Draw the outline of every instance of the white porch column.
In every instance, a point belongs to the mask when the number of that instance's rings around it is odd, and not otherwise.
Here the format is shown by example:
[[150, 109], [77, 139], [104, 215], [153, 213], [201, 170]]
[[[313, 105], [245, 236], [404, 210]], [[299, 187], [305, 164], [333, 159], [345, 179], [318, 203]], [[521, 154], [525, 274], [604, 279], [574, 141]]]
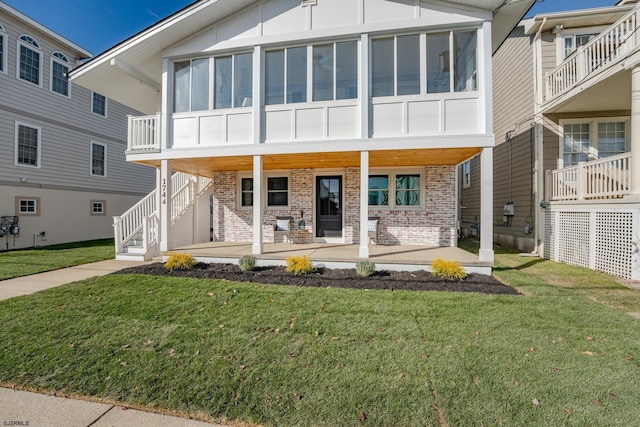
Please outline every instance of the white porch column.
[[262, 225], [263, 220], [262, 215], [262, 186], [263, 164], [263, 159], [261, 155], [254, 155], [253, 158], [253, 237], [252, 254], [257, 255], [262, 254], [263, 250]]
[[631, 162], [630, 166], [631, 176], [631, 194], [635, 196], [640, 195], [640, 110], [640, 64], [632, 69], [632, 71], [631, 122], [631, 140], [630, 144], [631, 156]]
[[160, 251], [165, 252], [172, 249], [171, 234], [171, 230], [172, 200], [171, 196], [173, 191], [172, 186], [172, 179], [171, 160], [161, 160], [160, 179], [160, 186], [158, 187], [159, 195], [159, 201], [160, 207], [159, 211], [160, 219]]
[[361, 151], [360, 168], [361, 173], [360, 190], [360, 233], [359, 258], [369, 258], [368, 218], [368, 193], [369, 157], [369, 151]]
[[481, 194], [480, 227], [480, 246], [479, 257], [480, 261], [490, 262], [494, 262], [493, 239], [493, 147], [488, 147], [483, 149], [480, 157], [481, 167], [481, 180], [480, 178]]

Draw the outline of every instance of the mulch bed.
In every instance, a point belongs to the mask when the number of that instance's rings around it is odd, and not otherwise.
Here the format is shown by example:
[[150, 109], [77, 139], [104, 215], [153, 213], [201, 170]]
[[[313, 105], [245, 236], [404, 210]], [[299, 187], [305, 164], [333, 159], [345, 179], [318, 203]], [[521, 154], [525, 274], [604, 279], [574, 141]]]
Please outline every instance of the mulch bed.
[[237, 265], [229, 264], [214, 264], [198, 263], [194, 269], [186, 271], [176, 271], [170, 272], [165, 269], [162, 263], [154, 263], [135, 267], [127, 268], [118, 272], [124, 274], [143, 274], [157, 276], [199, 278], [197, 279], [222, 279], [231, 281], [312, 287], [327, 287], [384, 290], [439, 291], [474, 292], [489, 294], [520, 295], [518, 291], [502, 283], [490, 275], [471, 274], [464, 280], [460, 282], [448, 280], [431, 274], [425, 271], [407, 272], [385, 271], [378, 271], [371, 276], [366, 278], [361, 277], [356, 274], [355, 269], [333, 269], [321, 268], [315, 273], [296, 276], [285, 271], [285, 267], [258, 267], [253, 271], [242, 272]]

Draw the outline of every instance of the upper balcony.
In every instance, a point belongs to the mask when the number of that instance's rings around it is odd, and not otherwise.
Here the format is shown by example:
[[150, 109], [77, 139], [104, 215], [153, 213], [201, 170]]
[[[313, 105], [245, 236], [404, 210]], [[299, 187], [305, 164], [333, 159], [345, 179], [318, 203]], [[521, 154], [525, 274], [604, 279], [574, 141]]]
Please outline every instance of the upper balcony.
[[580, 47], [553, 70], [547, 73], [545, 77], [546, 89], [546, 107], [555, 103], [565, 95], [570, 96], [572, 90], [580, 86], [582, 91], [586, 86], [595, 84], [598, 80], [589, 81], [592, 77], [600, 76], [604, 78], [609, 76], [604, 71], [611, 70], [616, 65], [620, 63], [639, 47], [638, 36], [636, 29], [639, 8], [634, 8], [588, 43]]

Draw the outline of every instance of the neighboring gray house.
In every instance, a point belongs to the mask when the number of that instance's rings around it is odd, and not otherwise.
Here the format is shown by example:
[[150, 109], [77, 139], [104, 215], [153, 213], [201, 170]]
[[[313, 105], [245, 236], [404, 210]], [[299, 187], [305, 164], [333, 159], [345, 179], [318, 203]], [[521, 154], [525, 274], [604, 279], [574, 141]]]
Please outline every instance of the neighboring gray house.
[[[0, 218], [0, 250], [112, 237], [112, 214], [123, 212], [155, 186], [155, 170], [126, 162], [127, 117], [136, 111], [68, 81], [66, 73], [90, 57], [90, 53], [0, 1]], [[19, 230], [13, 227], [17, 216]]]
[[[494, 155], [494, 238], [497, 243], [558, 261], [599, 270], [625, 278], [640, 279], [637, 248], [640, 237], [640, 174], [632, 172], [640, 170], [640, 133], [640, 122], [633, 123], [634, 115], [640, 117], [640, 102], [632, 100], [632, 91], [640, 91], [640, 61], [639, 10], [637, 0], [622, 0], [609, 7], [543, 14], [521, 22], [494, 56], [494, 126], [497, 144]], [[469, 178], [461, 190], [462, 233], [474, 234], [478, 205], [478, 161], [460, 170], [462, 181]]]

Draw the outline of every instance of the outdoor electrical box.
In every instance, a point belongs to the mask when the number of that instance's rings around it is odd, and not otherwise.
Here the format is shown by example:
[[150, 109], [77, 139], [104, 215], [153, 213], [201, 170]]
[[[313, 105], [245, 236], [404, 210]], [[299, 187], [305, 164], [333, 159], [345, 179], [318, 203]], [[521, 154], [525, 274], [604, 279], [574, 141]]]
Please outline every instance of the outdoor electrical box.
[[514, 205], [512, 204], [505, 204], [503, 208], [503, 215], [506, 216], [514, 216], [515, 212]]

